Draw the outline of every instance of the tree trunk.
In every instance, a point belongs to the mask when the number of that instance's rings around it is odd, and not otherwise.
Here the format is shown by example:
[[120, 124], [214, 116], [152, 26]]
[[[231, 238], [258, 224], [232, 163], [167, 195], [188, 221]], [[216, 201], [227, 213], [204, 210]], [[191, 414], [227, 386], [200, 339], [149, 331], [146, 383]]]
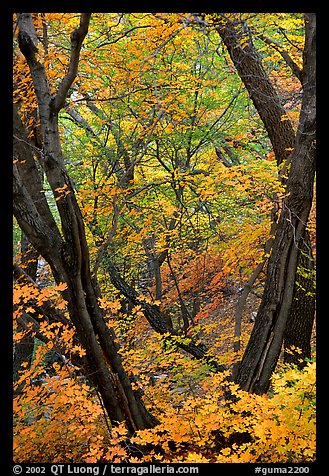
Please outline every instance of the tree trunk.
[[[48, 81], [44, 67], [38, 60], [36, 55], [38, 41], [33, 24], [31, 14], [18, 14], [19, 38], [19, 46], [27, 61], [31, 74], [37, 99], [41, 125], [43, 152], [42, 166], [55, 197], [61, 223], [61, 234], [59, 231], [46, 201], [40, 199], [41, 182], [37, 175], [34, 159], [28, 147], [24, 147], [28, 141], [16, 107], [14, 107], [14, 154], [18, 163], [14, 167], [14, 213], [19, 224], [33, 246], [49, 262], [56, 283], [65, 282], [68, 288], [63, 292], [63, 297], [68, 303], [68, 311], [82, 346], [85, 350], [88, 364], [88, 373], [102, 397], [109, 418], [113, 421], [124, 421], [131, 432], [153, 426], [157, 422], [147, 411], [137, 395], [133, 391], [128, 377], [123, 367], [114, 338], [113, 330], [107, 327], [97, 300], [97, 292], [92, 284], [89, 259], [89, 254], [81, 212], [77, 203], [72, 185], [63, 161], [58, 129], [58, 113], [63, 106], [70, 86], [75, 79], [82, 42], [88, 30], [90, 14], [81, 14], [80, 25], [71, 35], [71, 59], [68, 71], [55, 96], [51, 96]], [[34, 180], [28, 179], [31, 171], [34, 175]]]
[[[311, 243], [309, 238], [309, 234], [305, 232], [303, 247], [301, 247], [294, 292], [294, 300], [292, 306], [286, 325], [284, 336], [284, 362], [296, 364], [299, 368], [303, 368], [311, 357], [311, 340], [315, 311], [315, 302], [314, 297], [315, 293], [314, 266], [314, 262], [311, 251]], [[295, 352], [291, 350], [294, 346], [295, 349], [299, 348], [300, 352]], [[309, 249], [309, 254], [305, 254], [305, 249]]]
[[314, 163], [313, 150], [301, 157], [301, 153], [295, 154], [294, 165], [297, 160], [309, 161], [310, 164], [302, 175], [298, 174], [288, 180], [290, 196], [283, 203], [283, 210], [279, 222], [268, 267], [268, 271], [262, 300], [250, 338], [236, 376], [236, 382], [240, 384], [243, 389], [257, 393], [262, 393], [268, 390], [271, 375], [275, 368], [280, 352], [287, 321], [289, 317], [292, 304], [299, 254], [305, 234], [305, 225], [311, 207], [314, 175]]
[[[292, 158], [291, 151], [295, 144], [295, 133], [289, 120], [281, 120], [286, 113], [275, 90], [262, 65], [261, 59], [252, 42], [247, 26], [238, 19], [232, 21], [223, 15], [216, 20], [218, 23], [216, 28], [226, 47], [241, 79], [245, 86], [265, 126], [275, 154], [278, 166], [284, 163], [285, 171]], [[303, 287], [294, 286], [293, 299], [285, 332], [284, 345], [286, 349], [291, 345], [301, 348], [303, 357], [311, 358], [310, 339], [314, 318], [315, 300], [313, 276], [309, 272], [303, 280]], [[304, 239], [300, 244], [301, 249], [299, 266], [311, 269], [313, 265], [312, 251], [308, 244], [309, 240], [308, 230], [304, 230]], [[298, 72], [297, 78], [302, 82], [304, 89], [309, 87], [306, 71], [307, 68], [305, 62], [309, 61], [304, 53], [304, 70]], [[310, 25], [306, 24], [306, 36], [305, 47], [309, 54], [314, 53], [315, 49], [311, 35], [308, 31]], [[305, 256], [308, 256], [308, 264], [306, 260]], [[296, 68], [292, 71], [296, 74]]]
[[[19, 372], [23, 369], [22, 364], [27, 363], [27, 369], [31, 366], [34, 347], [34, 337], [28, 332], [20, 341], [16, 343], [14, 349], [13, 372], [13, 382], [17, 381], [19, 377]], [[38, 259], [38, 254], [27, 240], [26, 236], [22, 232], [21, 241], [22, 264], [24, 264], [26, 272], [34, 281], [36, 277]], [[14, 390], [15, 395], [19, 394], [22, 391], [23, 383]], [[18, 323], [18, 329], [23, 330], [19, 322]]]
[[282, 116], [286, 116], [286, 112], [281, 103], [280, 99], [273, 86], [262, 64], [261, 59], [253, 44], [248, 30], [246, 25], [240, 21], [239, 14], [233, 21], [224, 16], [226, 14], [222, 14], [216, 20], [216, 29], [223, 41], [227, 49], [237, 71], [249, 94], [252, 101], [265, 127], [272, 144], [278, 166], [290, 156], [290, 149], [294, 146], [295, 133], [291, 123], [289, 120], [282, 121]]
[[[269, 386], [270, 378], [278, 360], [287, 324], [291, 316], [299, 258], [308, 242], [305, 237], [307, 221], [312, 204], [315, 170], [316, 105], [315, 92], [315, 14], [306, 14], [306, 36], [304, 54], [303, 82], [304, 86], [301, 111], [294, 149], [291, 160], [291, 167], [286, 187], [287, 195], [282, 203], [282, 210], [277, 227], [269, 262], [263, 297], [249, 341], [237, 373], [236, 381], [245, 390], [257, 393], [266, 392]], [[295, 331], [296, 325], [296, 318], [289, 322]]]

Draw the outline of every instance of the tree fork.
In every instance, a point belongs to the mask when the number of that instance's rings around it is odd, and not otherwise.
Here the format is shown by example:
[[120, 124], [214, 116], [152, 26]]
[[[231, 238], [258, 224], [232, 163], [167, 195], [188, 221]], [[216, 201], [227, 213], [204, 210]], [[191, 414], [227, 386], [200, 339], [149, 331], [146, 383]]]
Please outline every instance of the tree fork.
[[[43, 148], [42, 166], [46, 173], [48, 181], [54, 194], [61, 221], [62, 235], [54, 222], [48, 204], [44, 201], [42, 210], [34, 197], [38, 192], [39, 180], [29, 181], [26, 168], [20, 166], [24, 161], [24, 155], [32, 154], [29, 149], [22, 151], [21, 145], [26, 142], [23, 127], [18, 131], [21, 135], [16, 142], [19, 160], [19, 166], [14, 166], [14, 212], [20, 226], [34, 247], [47, 261], [51, 267], [56, 283], [65, 282], [68, 288], [62, 293], [68, 304], [69, 313], [82, 345], [86, 351], [90, 377], [102, 396], [104, 405], [111, 421], [124, 421], [132, 434], [135, 430], [154, 426], [154, 422], [133, 391], [129, 380], [122, 366], [119, 366], [120, 359], [115, 348], [103, 343], [109, 335], [104, 336], [104, 324], [100, 319], [101, 313], [94, 291], [91, 286], [89, 254], [81, 212], [76, 200], [74, 190], [64, 164], [58, 129], [58, 113], [65, 101], [69, 89], [76, 76], [81, 46], [88, 29], [90, 14], [82, 14], [80, 18], [80, 26], [71, 37], [71, 56], [68, 70], [59, 87], [57, 95], [51, 96], [46, 72], [43, 65], [37, 60], [35, 47], [38, 43], [32, 20], [31, 14], [18, 14], [19, 38], [24, 39], [23, 53], [29, 66], [38, 103], [41, 125]], [[66, 187], [69, 193], [63, 197], [57, 190]], [[28, 162], [32, 171], [36, 166], [34, 160], [29, 158]], [[103, 344], [99, 341], [100, 336]]]

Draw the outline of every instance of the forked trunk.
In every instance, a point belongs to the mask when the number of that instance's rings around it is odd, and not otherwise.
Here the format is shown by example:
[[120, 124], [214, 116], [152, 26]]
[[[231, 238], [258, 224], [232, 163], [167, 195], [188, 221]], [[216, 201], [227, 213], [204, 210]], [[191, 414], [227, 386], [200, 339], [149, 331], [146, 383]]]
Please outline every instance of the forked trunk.
[[20, 119], [17, 108], [14, 106], [14, 213], [21, 228], [33, 246], [49, 263], [56, 283], [65, 282], [68, 288], [62, 293], [68, 304], [69, 315], [81, 344], [86, 351], [87, 373], [102, 397], [106, 410], [111, 421], [125, 422], [130, 432], [154, 426], [156, 421], [147, 411], [138, 396], [134, 393], [129, 379], [122, 365], [121, 359], [115, 344], [113, 331], [106, 326], [97, 299], [96, 288], [92, 284], [90, 268], [89, 253], [82, 216], [75, 195], [70, 178], [67, 173], [63, 160], [58, 128], [58, 113], [63, 106], [70, 86], [73, 82], [77, 73], [79, 55], [83, 40], [88, 30], [90, 14], [81, 14], [80, 25], [71, 35], [71, 58], [68, 70], [55, 96], [51, 95], [47, 75], [43, 65], [38, 58], [38, 40], [34, 27], [31, 14], [18, 14], [19, 37], [19, 46], [29, 66], [38, 103], [42, 141], [41, 165], [54, 195], [61, 223], [60, 233], [43, 192], [43, 188], [25, 129]]

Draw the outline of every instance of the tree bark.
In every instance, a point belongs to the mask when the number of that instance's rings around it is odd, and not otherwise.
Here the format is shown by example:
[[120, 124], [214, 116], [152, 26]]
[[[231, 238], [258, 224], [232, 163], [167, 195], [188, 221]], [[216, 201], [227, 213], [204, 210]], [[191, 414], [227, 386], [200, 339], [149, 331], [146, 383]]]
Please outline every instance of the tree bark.
[[282, 116], [286, 116], [286, 112], [281, 103], [281, 101], [272, 84], [262, 64], [260, 56], [254, 46], [246, 24], [240, 22], [239, 15], [233, 21], [224, 15], [226, 14], [218, 14], [220, 15], [216, 20], [216, 29], [223, 41], [226, 47], [238, 73], [248, 92], [253, 103], [264, 125], [272, 144], [278, 166], [287, 160], [290, 154], [289, 149], [293, 148], [295, 137], [295, 132], [289, 120], [282, 120]]
[[[22, 364], [27, 363], [27, 369], [31, 366], [34, 347], [34, 338], [29, 331], [20, 341], [16, 343], [14, 349], [13, 372], [13, 383], [18, 380], [20, 371], [23, 369]], [[22, 263], [25, 266], [26, 272], [32, 279], [35, 279], [37, 270], [38, 254], [27, 240], [26, 236], [22, 232], [21, 241]], [[14, 396], [21, 392], [23, 385], [19, 385], [14, 392]], [[23, 330], [20, 322], [16, 322], [19, 330]]]
[[[284, 334], [284, 362], [294, 364], [301, 368], [303, 368], [311, 357], [311, 340], [314, 322], [315, 310], [315, 291], [314, 262], [311, 250], [311, 244], [308, 232], [306, 229], [303, 245], [301, 248], [294, 291], [294, 299], [287, 322]], [[291, 351], [294, 348], [300, 351]], [[305, 250], [309, 250], [307, 254]]]
[[[238, 17], [232, 20], [225, 16], [225, 13], [216, 19], [216, 29], [222, 39], [239, 74], [268, 133], [276, 158], [278, 166], [284, 164], [279, 177], [283, 180], [283, 173], [291, 162], [293, 155], [291, 151], [296, 144], [294, 131], [290, 120], [281, 120], [286, 113], [276, 92], [262, 64], [261, 59], [252, 42], [250, 33], [246, 25], [241, 23]], [[308, 272], [303, 281], [303, 288], [294, 286], [293, 300], [285, 333], [284, 345], [286, 349], [292, 344], [302, 349], [302, 356], [311, 358], [310, 339], [315, 313], [315, 303], [314, 282], [312, 274]], [[308, 88], [308, 80], [307, 63], [315, 50], [315, 46], [310, 27], [307, 19], [304, 59], [304, 68], [296, 73], [296, 67], [292, 70], [301, 82], [304, 90]], [[313, 262], [312, 251], [308, 244], [310, 240], [306, 229], [304, 239], [300, 244], [301, 249], [299, 266], [309, 271], [313, 268]], [[298, 357], [293, 361], [299, 365]], [[294, 65], [288, 61], [290, 68]], [[287, 63], [287, 54], [285, 58]]]
[[77, 203], [72, 185], [64, 164], [58, 130], [58, 112], [63, 107], [68, 90], [76, 76], [81, 46], [88, 29], [90, 14], [81, 14], [80, 27], [71, 34], [71, 58], [69, 68], [55, 96], [51, 96], [46, 72], [36, 55], [38, 40], [34, 29], [31, 14], [18, 14], [19, 46], [29, 66], [37, 99], [41, 126], [43, 150], [42, 165], [55, 198], [61, 222], [61, 234], [55, 223], [47, 203], [41, 201], [43, 210], [34, 198], [38, 194], [39, 182], [28, 180], [26, 164], [34, 171], [35, 164], [29, 155], [29, 148], [21, 149], [27, 141], [16, 107], [14, 109], [14, 124], [16, 125], [17, 139], [14, 143], [14, 154], [17, 158], [18, 164], [14, 168], [14, 213], [20, 226], [34, 247], [46, 260], [51, 267], [56, 283], [63, 282], [67, 284], [67, 289], [63, 293], [63, 297], [68, 303], [69, 314], [82, 346], [86, 351], [89, 375], [101, 395], [109, 418], [113, 421], [124, 421], [131, 432], [153, 426], [157, 421], [150, 415], [139, 398], [132, 389], [129, 379], [123, 367], [114, 338], [114, 332], [106, 326], [101, 309], [99, 308], [97, 291], [92, 283], [90, 269], [89, 254], [81, 212]]
[[[253, 330], [237, 373], [236, 381], [244, 389], [251, 392], [260, 393], [266, 392], [269, 386], [271, 375], [277, 363], [291, 311], [295, 289], [296, 275], [300, 255], [308, 244], [306, 233], [306, 227], [309, 214], [312, 205], [315, 169], [316, 108], [315, 89], [315, 34], [316, 30], [314, 14], [306, 14], [306, 34], [304, 54], [303, 81], [304, 88], [298, 128], [291, 160], [291, 167], [286, 187], [287, 195], [282, 203], [282, 211], [278, 223], [268, 267], [263, 297], [258, 312]], [[296, 328], [296, 319], [289, 324]]]

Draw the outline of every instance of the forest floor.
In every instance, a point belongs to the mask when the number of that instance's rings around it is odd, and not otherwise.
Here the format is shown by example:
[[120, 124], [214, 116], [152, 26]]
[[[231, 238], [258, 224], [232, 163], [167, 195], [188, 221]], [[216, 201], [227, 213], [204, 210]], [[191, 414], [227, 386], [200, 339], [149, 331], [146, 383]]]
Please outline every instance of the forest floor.
[[[260, 302], [260, 297], [253, 292], [249, 294], [243, 314], [241, 326], [242, 330], [240, 342], [240, 349], [239, 353], [234, 353], [233, 349], [234, 337], [234, 319], [236, 306], [241, 292], [241, 287], [235, 286], [226, 294], [224, 293], [217, 306], [208, 313], [198, 320], [197, 326], [198, 330], [197, 336], [203, 344], [207, 346], [215, 357], [219, 364], [225, 365], [228, 369], [232, 369], [233, 363], [239, 361], [243, 353], [253, 327], [254, 322]], [[145, 357], [150, 359], [150, 364], [148, 365], [145, 358], [145, 367], [142, 373], [153, 382], [163, 385], [166, 381], [173, 382], [170, 386], [174, 392], [179, 394], [186, 393], [186, 397], [191, 392], [203, 393], [201, 386], [199, 388], [198, 379], [194, 380], [193, 388], [190, 389], [185, 385], [178, 382], [175, 376], [175, 370], [171, 369], [169, 364], [166, 359], [160, 360], [150, 354]], [[139, 317], [135, 323], [135, 333], [133, 347], [134, 348], [142, 351], [151, 341], [155, 339], [155, 334], [144, 317]], [[190, 357], [194, 362], [196, 368], [196, 361], [184, 351], [180, 351], [181, 356]], [[315, 329], [312, 338], [312, 348], [315, 354]], [[152, 362], [158, 361], [157, 365], [152, 364]], [[281, 356], [279, 363], [283, 361]]]

